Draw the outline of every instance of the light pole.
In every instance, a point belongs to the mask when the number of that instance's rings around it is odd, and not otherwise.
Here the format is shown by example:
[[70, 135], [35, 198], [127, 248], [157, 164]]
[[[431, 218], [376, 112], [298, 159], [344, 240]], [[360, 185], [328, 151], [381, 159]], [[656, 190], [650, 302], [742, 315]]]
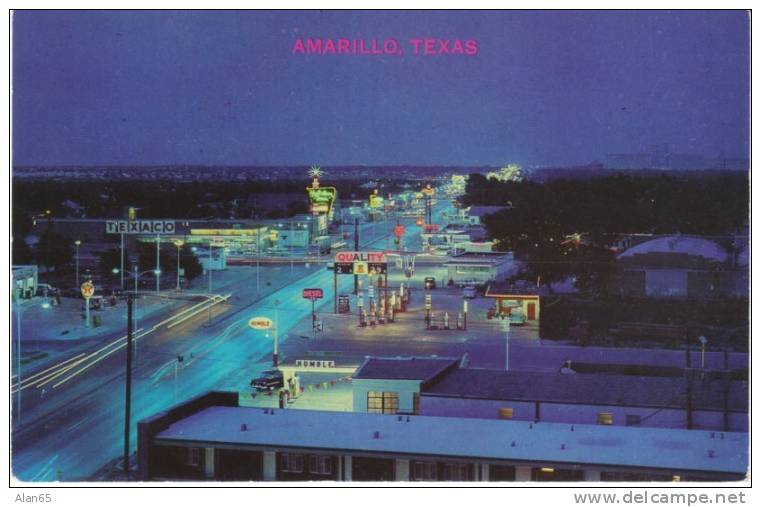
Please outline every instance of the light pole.
[[180, 252], [181, 248], [184, 244], [183, 240], [177, 239], [172, 240], [174, 244], [177, 248], [177, 264], [176, 291], [179, 292], [181, 291], [180, 282]]
[[178, 355], [176, 360], [174, 364], [174, 400], [176, 403], [177, 399], [177, 390], [178, 372], [179, 364], [183, 362], [184, 360], [184, 356], [182, 355]]
[[701, 376], [705, 376], [705, 349], [707, 341], [706, 337], [701, 335], [698, 339], [700, 341], [701, 345]]
[[160, 276], [161, 272], [160, 267], [160, 244], [161, 240], [160, 235], [157, 235], [156, 240], [156, 268], [155, 272], [157, 273], [156, 282], [156, 293], [159, 294], [160, 290]]
[[[17, 300], [16, 305], [17, 331], [17, 385], [17, 410], [16, 408], [17, 416], [17, 423], [20, 427], [21, 421], [21, 384], [22, 380], [21, 367], [21, 332], [22, 310], [21, 305]], [[42, 305], [43, 308], [49, 308], [49, 306]]]
[[76, 260], [76, 288], [78, 289], [80, 284], [79, 279], [79, 248], [81, 244], [81, 240], [75, 240], [74, 242], [76, 250], [75, 258]]
[[273, 366], [278, 367], [279, 330], [279, 307], [280, 301], [276, 299], [275, 304], [275, 320], [274, 343]]
[[463, 330], [467, 330], [467, 324], [468, 306], [468, 302], [466, 298], [463, 298]]
[[506, 321], [506, 346], [505, 353], [506, 351], [505, 358], [505, 370], [509, 372], [509, 347], [510, 325], [510, 314], [508, 314]]
[[17, 301], [17, 373], [17, 423], [20, 427], [21, 421], [21, 382], [22, 378], [21, 373], [21, 306]]

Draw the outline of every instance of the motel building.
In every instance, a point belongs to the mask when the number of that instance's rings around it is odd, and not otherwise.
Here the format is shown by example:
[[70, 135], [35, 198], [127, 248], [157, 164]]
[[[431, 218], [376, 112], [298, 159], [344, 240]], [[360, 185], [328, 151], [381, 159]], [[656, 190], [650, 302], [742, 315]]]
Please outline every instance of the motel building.
[[210, 392], [138, 422], [138, 464], [140, 480], [283, 481], [619, 481], [647, 480], [662, 481], [729, 481], [745, 479], [748, 468], [748, 433], [695, 431], [639, 427], [621, 427], [486, 419], [240, 407], [237, 392]]

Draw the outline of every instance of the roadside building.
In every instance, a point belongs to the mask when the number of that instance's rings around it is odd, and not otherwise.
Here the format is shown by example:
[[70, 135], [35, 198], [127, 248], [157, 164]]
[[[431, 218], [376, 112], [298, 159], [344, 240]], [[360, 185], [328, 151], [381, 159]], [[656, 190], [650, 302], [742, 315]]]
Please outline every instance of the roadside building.
[[749, 431], [748, 408], [748, 381], [732, 381], [713, 371], [700, 378], [698, 373], [676, 377], [573, 373], [572, 366], [567, 373], [492, 370], [468, 368], [454, 368], [441, 373], [421, 387], [420, 400], [420, 415], [503, 419], [557, 423], [692, 429], [745, 432]]
[[484, 296], [495, 300], [494, 312], [496, 317], [506, 316], [510, 314], [513, 308], [520, 308], [525, 316], [527, 321], [540, 321], [541, 298], [549, 293], [545, 287], [538, 287], [528, 284], [491, 283], [486, 290]]
[[497, 206], [475, 205], [467, 209], [467, 214], [470, 225], [483, 225], [485, 217], [503, 210], [512, 208], [509, 206]]
[[632, 296], [694, 298], [717, 298], [738, 295], [735, 291], [743, 285], [737, 282], [747, 270], [737, 267], [727, 249], [714, 240], [695, 236], [673, 235], [655, 238], [635, 245], [618, 254], [620, 273], [613, 281], [613, 289], [620, 294]]
[[37, 265], [17, 265], [12, 267], [12, 300], [23, 299], [30, 299], [36, 295], [38, 283], [38, 269]]
[[516, 266], [512, 252], [469, 252], [451, 256], [444, 264], [446, 271], [446, 280], [458, 285], [485, 285], [496, 280], [508, 277], [515, 271]]
[[390, 414], [418, 414], [419, 393], [421, 385], [432, 380], [444, 371], [457, 367], [459, 360], [455, 358], [435, 357], [398, 357], [394, 358], [370, 357], [359, 367], [352, 378], [353, 408], [354, 412]]
[[138, 467], [140, 480], [293, 481], [523, 481], [742, 480], [748, 471], [748, 433], [722, 433], [639, 427], [623, 427], [465, 418], [395, 415], [240, 407], [235, 392], [211, 392], [138, 422]]

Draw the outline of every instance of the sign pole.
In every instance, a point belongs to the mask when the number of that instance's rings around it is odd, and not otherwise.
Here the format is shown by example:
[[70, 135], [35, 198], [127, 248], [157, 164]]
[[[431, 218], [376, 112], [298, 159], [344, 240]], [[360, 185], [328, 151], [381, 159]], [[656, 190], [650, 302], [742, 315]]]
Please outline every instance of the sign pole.
[[120, 288], [124, 291], [124, 275], [125, 267], [124, 269], [125, 247], [125, 236], [123, 232], [120, 236], [121, 236], [121, 249], [120, 272]]
[[[355, 217], [355, 222], [354, 241], [355, 251], [359, 251], [359, 219]], [[354, 274], [354, 295], [358, 294], [358, 275]]]
[[[334, 296], [334, 314], [338, 314], [338, 304], [337, 283], [337, 273], [335, 269], [334, 270], [334, 278], [333, 282]], [[355, 277], [356, 279], [356, 274]]]
[[312, 323], [313, 339], [316, 338], [316, 324], [315, 303], [315, 298], [311, 298], [312, 308]]

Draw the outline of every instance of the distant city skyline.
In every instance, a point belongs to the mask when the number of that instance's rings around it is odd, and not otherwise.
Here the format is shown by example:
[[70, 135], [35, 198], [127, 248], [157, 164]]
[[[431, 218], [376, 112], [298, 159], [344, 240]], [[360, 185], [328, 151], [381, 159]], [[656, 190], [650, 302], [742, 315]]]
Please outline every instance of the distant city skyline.
[[[645, 153], [651, 145], [669, 143], [673, 152], [706, 157], [748, 158], [749, 154], [749, 13], [742, 11], [571, 11], [429, 12], [108, 11], [18, 11], [13, 13], [13, 164], [19, 166], [177, 165], [250, 166], [352, 165], [495, 166], [516, 162], [525, 166], [563, 166], [605, 163], [608, 153]], [[329, 54], [333, 43], [351, 54]], [[311, 48], [328, 54], [307, 54]]]

